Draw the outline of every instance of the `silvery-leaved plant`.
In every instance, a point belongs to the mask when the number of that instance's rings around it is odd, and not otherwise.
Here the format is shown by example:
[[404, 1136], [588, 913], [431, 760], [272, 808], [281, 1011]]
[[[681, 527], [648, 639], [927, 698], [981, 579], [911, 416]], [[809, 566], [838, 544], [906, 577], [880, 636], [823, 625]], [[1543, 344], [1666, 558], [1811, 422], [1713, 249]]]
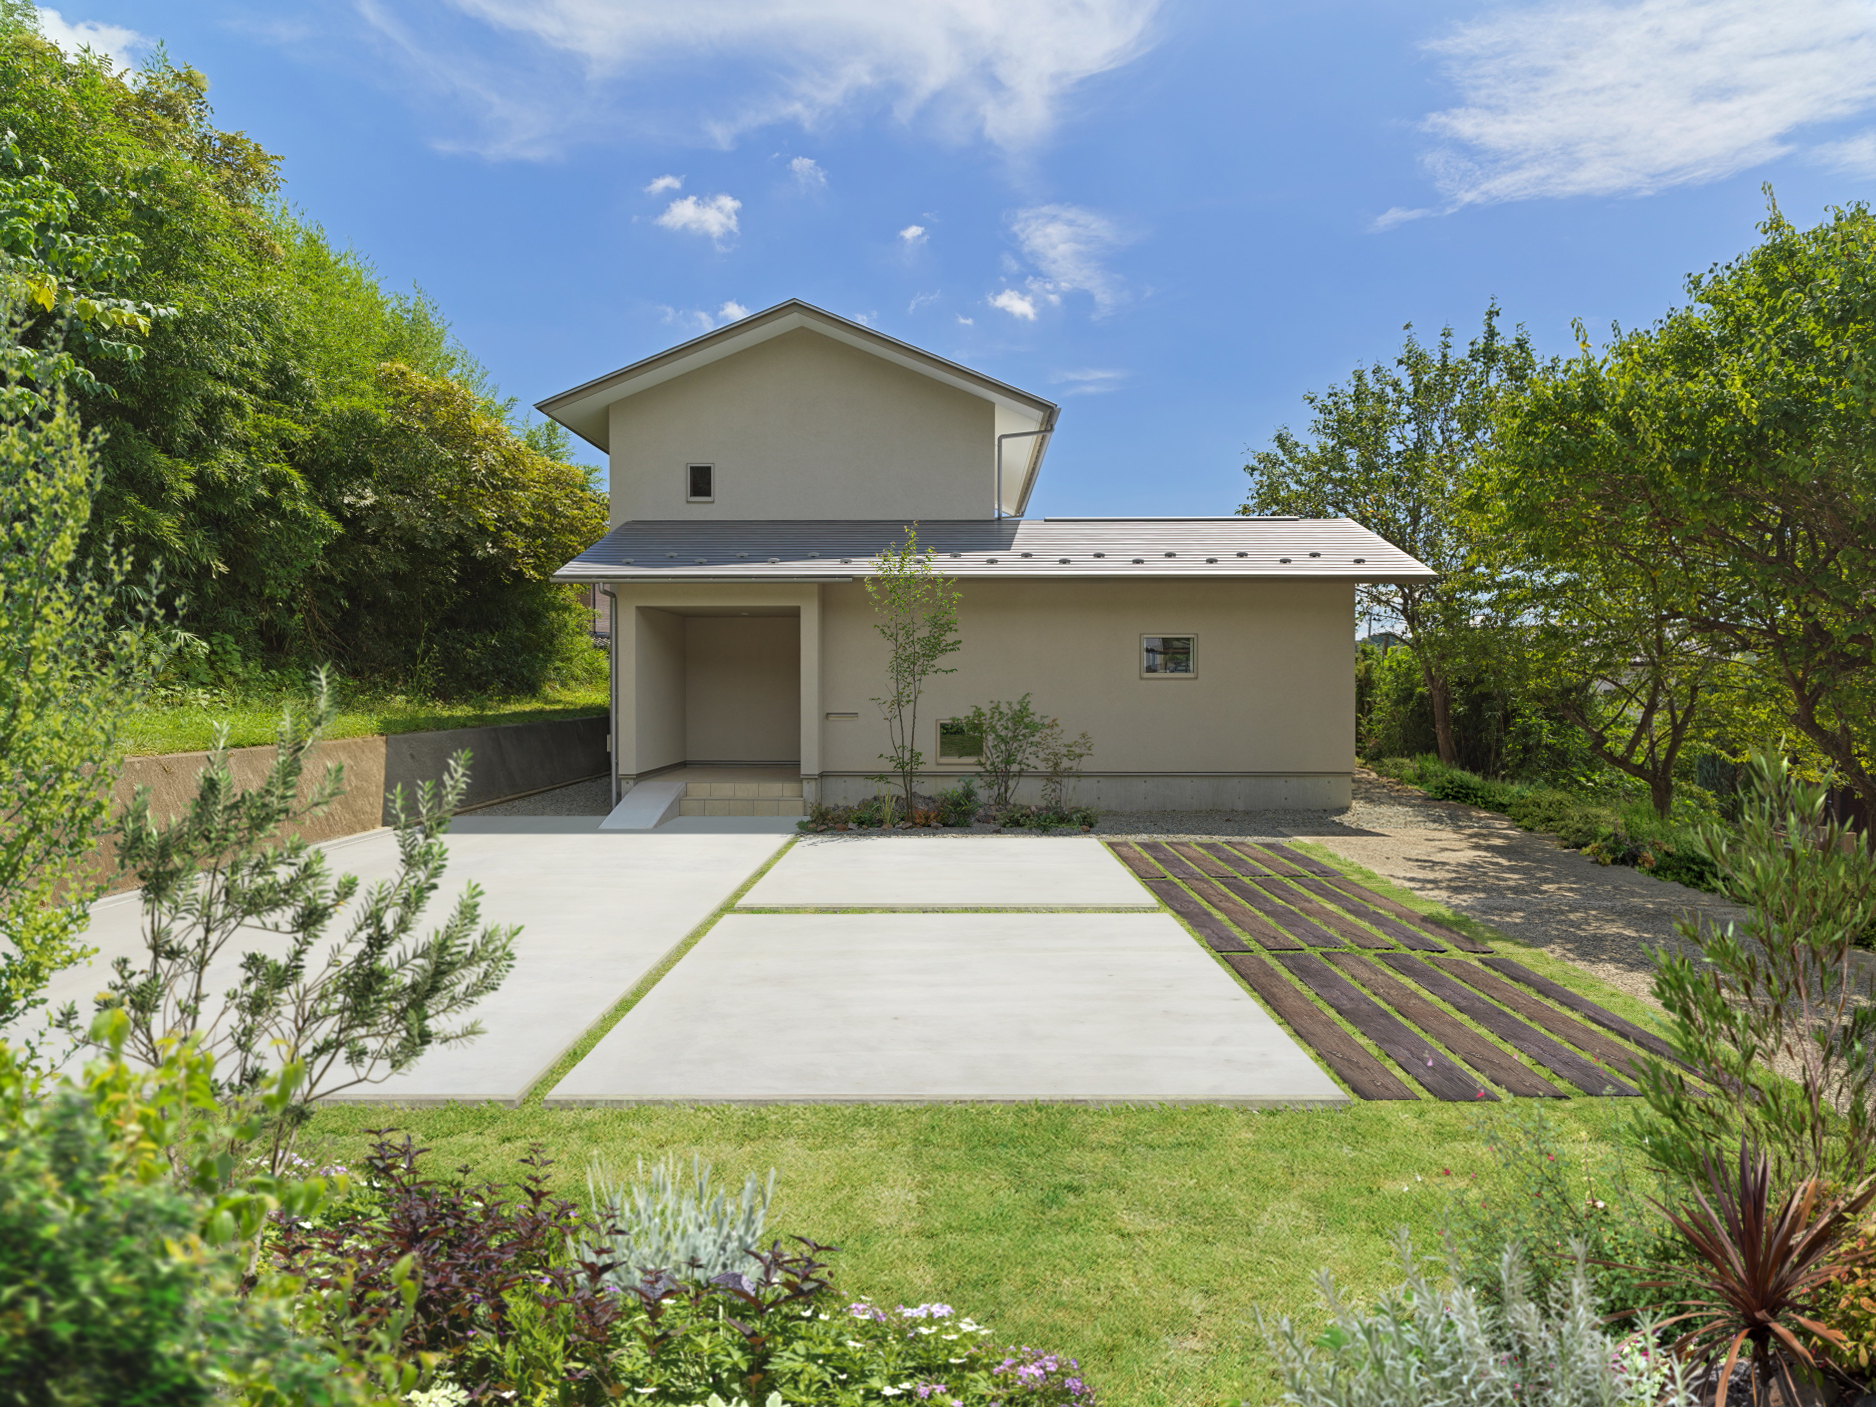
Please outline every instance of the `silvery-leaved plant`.
[[1404, 1229], [1398, 1239], [1406, 1279], [1365, 1314], [1346, 1304], [1325, 1271], [1318, 1283], [1334, 1323], [1315, 1340], [1305, 1339], [1287, 1318], [1262, 1325], [1273, 1346], [1286, 1387], [1283, 1401], [1296, 1407], [1526, 1407], [1691, 1407], [1693, 1396], [1678, 1359], [1656, 1348], [1655, 1324], [1643, 1321], [1632, 1335], [1605, 1333], [1586, 1271], [1586, 1251], [1573, 1243], [1574, 1264], [1543, 1303], [1532, 1297], [1526, 1267], [1515, 1246], [1507, 1246], [1498, 1266], [1499, 1305], [1492, 1305], [1469, 1284], [1433, 1284], [1416, 1263]]

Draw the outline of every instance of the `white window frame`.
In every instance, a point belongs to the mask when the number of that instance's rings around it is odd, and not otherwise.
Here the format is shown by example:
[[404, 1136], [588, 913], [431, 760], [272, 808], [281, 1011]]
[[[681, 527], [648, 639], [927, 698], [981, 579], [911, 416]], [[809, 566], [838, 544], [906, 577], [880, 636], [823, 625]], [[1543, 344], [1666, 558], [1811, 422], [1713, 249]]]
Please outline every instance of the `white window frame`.
[[[690, 503], [714, 503], [715, 473], [715, 462], [691, 462], [686, 464], [684, 474], [685, 502]], [[690, 491], [692, 486], [692, 471], [698, 468], [703, 468], [709, 470], [711, 495], [703, 497], [693, 496]]]
[[[1141, 632], [1137, 650], [1136, 663], [1140, 679], [1153, 681], [1172, 680], [1189, 680], [1198, 678], [1198, 636], [1196, 632], [1186, 631]], [[1149, 639], [1184, 639], [1190, 641], [1191, 670], [1187, 672], [1149, 672], [1146, 666], [1147, 647], [1145, 643]]]

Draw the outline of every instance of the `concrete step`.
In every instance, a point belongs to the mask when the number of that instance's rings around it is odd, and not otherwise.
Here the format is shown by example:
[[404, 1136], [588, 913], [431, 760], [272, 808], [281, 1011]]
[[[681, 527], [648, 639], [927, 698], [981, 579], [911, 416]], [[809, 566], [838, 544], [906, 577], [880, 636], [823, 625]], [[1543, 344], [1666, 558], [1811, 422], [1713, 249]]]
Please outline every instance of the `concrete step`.
[[685, 816], [749, 816], [800, 817], [806, 814], [804, 801], [797, 786], [795, 796], [749, 797], [720, 796], [712, 797], [685, 796], [679, 803], [679, 814]]
[[692, 780], [686, 783], [685, 794], [688, 799], [735, 799], [740, 800], [802, 798], [803, 790], [800, 781], [735, 781], [709, 782]]

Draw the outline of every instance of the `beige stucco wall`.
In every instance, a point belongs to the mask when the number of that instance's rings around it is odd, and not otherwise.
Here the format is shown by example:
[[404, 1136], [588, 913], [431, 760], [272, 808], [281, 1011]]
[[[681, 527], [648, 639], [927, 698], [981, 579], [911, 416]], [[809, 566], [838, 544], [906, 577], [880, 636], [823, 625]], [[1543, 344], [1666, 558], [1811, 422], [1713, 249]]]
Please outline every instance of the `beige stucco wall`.
[[628, 721], [629, 735], [636, 737], [640, 770], [652, 770], [684, 762], [686, 742], [686, 659], [684, 618], [663, 610], [641, 607], [636, 613], [636, 630], [632, 637], [637, 664], [634, 673], [634, 685], [628, 692], [634, 701], [633, 718]]
[[[1060, 719], [1070, 732], [1089, 731], [1097, 748], [1086, 770], [1103, 773], [1349, 773], [1354, 752], [1353, 587], [1347, 583], [1137, 581], [974, 581], [963, 588], [959, 620], [963, 649], [946, 661], [958, 671], [929, 681], [922, 711], [933, 721], [977, 702], [1032, 693], [1037, 708]], [[885, 657], [864, 590], [857, 584], [824, 588], [824, 708], [860, 712], [860, 723], [829, 729], [823, 772], [872, 771], [885, 733], [865, 699], [876, 692]], [[1195, 634], [1199, 669], [1194, 677], [1140, 678], [1138, 655], [1141, 634]]]
[[686, 760], [697, 762], [769, 762], [800, 760], [800, 665], [798, 616], [785, 616], [693, 616], [684, 619], [686, 639]]
[[[621, 400], [609, 408], [611, 520], [640, 519], [952, 519], [994, 517], [995, 405], [809, 330], [800, 328]], [[707, 504], [686, 502], [686, 465], [707, 462], [715, 466], [715, 501]]]
[[[1031, 693], [1038, 708], [1093, 736], [1095, 752], [1085, 765], [1079, 800], [1111, 808], [1196, 809], [1278, 806], [1331, 807], [1347, 804], [1354, 751], [1353, 586], [1347, 583], [1208, 581], [1042, 581], [973, 581], [963, 588], [959, 625], [964, 648], [947, 661], [958, 672], [930, 680], [921, 712], [921, 747], [935, 757], [935, 722], [979, 702]], [[826, 801], [851, 801], [869, 792], [887, 736], [871, 697], [880, 692], [886, 653], [864, 587], [860, 582], [814, 586], [699, 584], [687, 587], [621, 586], [622, 599], [674, 609], [776, 604], [792, 592], [801, 603], [804, 671], [798, 683], [802, 770]], [[1198, 637], [1198, 673], [1192, 678], [1141, 679], [1137, 654], [1141, 634], [1190, 634]], [[622, 776], [656, 769], [647, 747], [616, 742]], [[930, 787], [969, 767], [934, 768]], [[653, 657], [640, 649], [622, 654], [649, 669]], [[663, 611], [639, 609], [632, 618], [651, 620]], [[844, 711], [859, 715], [850, 722], [825, 718]], [[635, 687], [641, 697], [653, 682], [641, 679]]]

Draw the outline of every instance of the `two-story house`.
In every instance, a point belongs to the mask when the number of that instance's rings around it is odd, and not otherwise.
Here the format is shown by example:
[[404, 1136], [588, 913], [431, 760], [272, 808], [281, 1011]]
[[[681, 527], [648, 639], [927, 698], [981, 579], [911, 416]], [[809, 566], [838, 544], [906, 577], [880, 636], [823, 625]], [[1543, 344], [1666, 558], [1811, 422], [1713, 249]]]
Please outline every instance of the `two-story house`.
[[612, 755], [619, 792], [686, 763], [798, 767], [805, 798], [848, 803], [871, 793], [888, 737], [872, 698], [885, 692], [885, 649], [863, 581], [873, 558], [913, 526], [960, 592], [960, 650], [926, 687], [920, 737], [935, 791], [972, 762], [939, 740], [941, 724], [976, 703], [1031, 694], [1038, 709], [1094, 740], [1077, 799], [1110, 809], [1333, 808], [1348, 803], [1354, 746], [1354, 584], [1431, 576], [1432, 571], [1352, 521], [1240, 517], [1024, 518], [1059, 412], [1052, 402], [799, 301], [789, 301], [548, 399], [538, 409], [610, 456], [610, 531], [556, 576], [612, 595]]

